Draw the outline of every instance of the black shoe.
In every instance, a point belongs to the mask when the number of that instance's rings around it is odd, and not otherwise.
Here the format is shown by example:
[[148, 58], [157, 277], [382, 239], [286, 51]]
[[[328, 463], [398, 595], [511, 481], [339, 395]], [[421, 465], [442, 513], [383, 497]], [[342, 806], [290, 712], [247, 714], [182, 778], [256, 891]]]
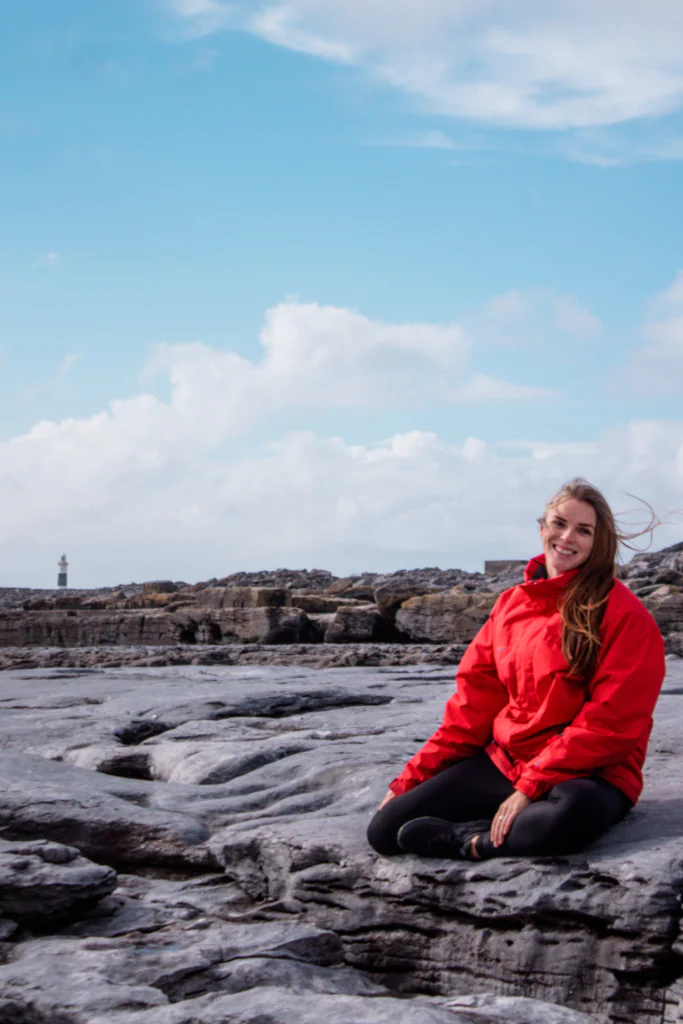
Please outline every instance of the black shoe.
[[472, 837], [490, 830], [490, 821], [486, 820], [454, 823], [435, 817], [421, 817], [409, 821], [400, 828], [397, 835], [397, 844], [406, 852], [425, 857], [457, 859], [470, 859], [468, 847]]

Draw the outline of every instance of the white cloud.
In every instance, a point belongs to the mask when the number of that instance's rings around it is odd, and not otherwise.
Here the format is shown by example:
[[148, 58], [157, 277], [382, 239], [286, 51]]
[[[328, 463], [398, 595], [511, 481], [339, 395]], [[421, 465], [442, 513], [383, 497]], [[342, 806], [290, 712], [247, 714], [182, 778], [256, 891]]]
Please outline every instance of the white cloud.
[[[168, 423], [149, 399], [111, 415], [63, 428], [37, 430], [21, 442], [0, 447], [0, 466], [9, 485], [0, 515], [7, 554], [50, 537], [72, 553], [89, 543], [96, 551], [115, 546], [106, 581], [142, 576], [205, 577], [244, 567], [326, 564], [339, 572], [425, 563], [479, 568], [485, 557], [524, 557], [536, 552], [536, 519], [546, 499], [567, 478], [581, 473], [602, 487], [618, 511], [634, 505], [621, 491], [639, 494], [663, 514], [681, 505], [683, 494], [683, 424], [637, 422], [606, 435], [591, 445], [539, 447], [507, 455], [473, 437], [461, 445], [446, 444], [432, 433], [413, 431], [373, 445], [349, 445], [339, 438], [321, 438], [312, 433], [291, 434], [248, 457], [211, 458], [205, 445], [183, 446], [181, 436], [167, 433]], [[658, 545], [678, 539], [680, 528], [658, 533]], [[138, 561], [125, 566], [127, 548]]]
[[[330, 0], [292, 0], [267, 6], [244, 0], [235, 4], [245, 28], [279, 45], [336, 61], [356, 63], [382, 82], [408, 93], [430, 112], [506, 126], [548, 130], [600, 127], [679, 111], [683, 102], [683, 6], [676, 0], [560, 0], [552, 4], [538, 0]], [[196, 17], [191, 8], [216, 6], [215, 0], [185, 0], [188, 17]]]
[[683, 308], [683, 270], [679, 270], [671, 286], [662, 293], [655, 301], [655, 305], [665, 309], [670, 308], [676, 309]]
[[292, 23], [289, 9], [285, 7], [271, 7], [256, 14], [247, 21], [248, 30], [270, 42], [288, 49], [344, 64], [353, 63], [355, 55], [353, 48], [345, 42], [328, 39], [299, 27]]
[[547, 400], [557, 396], [557, 392], [550, 389], [519, 385], [482, 374], [474, 374], [471, 380], [454, 392], [454, 397], [464, 401], [474, 402], [481, 401], [521, 401], [530, 400], [534, 401]]
[[572, 299], [566, 297], [557, 297], [555, 304], [557, 317], [556, 322], [558, 329], [573, 335], [576, 339], [587, 340], [593, 338], [601, 332], [601, 324], [597, 317], [581, 307]]
[[175, 415], [194, 428], [211, 428], [213, 433], [226, 436], [245, 432], [254, 424], [285, 408], [296, 406], [313, 410], [359, 406], [383, 407], [448, 399], [469, 376], [470, 343], [459, 325], [408, 324], [396, 325], [372, 320], [354, 311], [312, 303], [304, 304], [291, 300], [268, 310], [260, 337], [264, 358], [253, 363], [230, 351], [219, 351], [199, 343], [157, 347], [152, 366], [168, 373], [173, 390], [172, 407]]
[[428, 402], [543, 401], [555, 392], [493, 378], [471, 371], [472, 338], [458, 324], [442, 325], [419, 323], [398, 325], [370, 319], [355, 311], [290, 300], [267, 311], [260, 337], [264, 357], [254, 363], [229, 350], [221, 351], [200, 343], [158, 345], [143, 380], [154, 370], [167, 373], [172, 387], [172, 412], [191, 431], [210, 431], [215, 438], [240, 435], [282, 410], [295, 407], [313, 411], [359, 407], [378, 409], [419, 406]]
[[549, 442], [521, 440], [497, 442], [496, 448], [503, 451], [507, 450], [514, 451], [528, 452], [534, 459], [546, 459], [560, 456], [564, 457], [569, 456], [592, 457], [600, 454], [599, 446], [594, 442]]
[[[632, 422], [586, 444], [513, 441], [493, 445], [473, 436], [456, 445], [416, 428], [376, 442], [349, 443], [341, 437], [322, 437], [313, 430], [283, 432], [272, 415], [294, 408], [316, 414], [336, 406], [376, 412], [381, 405], [462, 401], [542, 400], [543, 392], [471, 372], [471, 344], [459, 325], [387, 324], [352, 311], [291, 300], [268, 311], [261, 335], [263, 357], [257, 362], [198, 343], [159, 347], [149, 371], [168, 375], [172, 395], [167, 403], [147, 393], [111, 404], [91, 418], [38, 423], [28, 433], [0, 445], [0, 475], [3, 481], [0, 529], [5, 577], [17, 584], [52, 585], [53, 558], [46, 559], [48, 577], [28, 576], [28, 567], [49, 542], [79, 564], [72, 581], [88, 586], [135, 577], [205, 578], [241, 568], [319, 563], [343, 572], [375, 567], [389, 569], [422, 562], [478, 568], [485, 557], [523, 556], [535, 551], [535, 519], [548, 495], [567, 477], [584, 474], [617, 499], [619, 489], [642, 495], [662, 513], [683, 505], [683, 423]], [[497, 304], [499, 314], [525, 308], [509, 296]], [[668, 307], [678, 301], [681, 280], [659, 301]]]
[[482, 342], [511, 348], [522, 349], [546, 345], [549, 341], [568, 336], [573, 341], [583, 342], [594, 339], [603, 330], [599, 319], [578, 304], [572, 296], [559, 295], [547, 289], [513, 290], [494, 297], [483, 309], [466, 320], [467, 329]]
[[234, 4], [219, 0], [170, 0], [171, 10], [184, 21], [187, 29], [187, 34], [193, 37], [200, 37], [208, 35], [236, 24]]
[[651, 303], [650, 309], [642, 330], [646, 342], [633, 352], [626, 367], [620, 377], [621, 381], [640, 393], [667, 395], [683, 395], [683, 271], [679, 271], [672, 285]]
[[50, 251], [37, 260], [34, 265], [37, 267], [55, 267], [61, 265], [61, 258], [59, 253], [55, 251]]
[[412, 135], [378, 140], [372, 144], [384, 146], [402, 148], [413, 148], [436, 149], [455, 151], [470, 151], [476, 148], [473, 143], [463, 143], [454, 141], [449, 135], [442, 131], [432, 129], [419, 132]]

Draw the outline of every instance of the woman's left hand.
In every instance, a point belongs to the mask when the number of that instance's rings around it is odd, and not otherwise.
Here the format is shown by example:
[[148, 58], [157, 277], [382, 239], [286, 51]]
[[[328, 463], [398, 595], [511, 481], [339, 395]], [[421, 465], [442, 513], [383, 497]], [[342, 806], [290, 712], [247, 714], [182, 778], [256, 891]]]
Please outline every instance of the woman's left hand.
[[490, 832], [490, 837], [494, 848], [501, 846], [509, 832], [513, 822], [520, 812], [526, 808], [533, 801], [520, 791], [516, 791], [500, 805], [493, 819]]

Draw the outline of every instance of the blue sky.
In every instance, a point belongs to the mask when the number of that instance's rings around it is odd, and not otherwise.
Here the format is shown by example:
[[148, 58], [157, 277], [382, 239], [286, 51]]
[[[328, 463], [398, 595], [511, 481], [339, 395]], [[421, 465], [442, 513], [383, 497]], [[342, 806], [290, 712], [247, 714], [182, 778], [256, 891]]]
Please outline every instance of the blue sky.
[[[33, 0], [5, 6], [0, 41], [0, 185], [4, 197], [0, 243], [0, 469], [6, 494], [2, 545], [5, 585], [52, 585], [55, 558], [66, 548], [75, 586], [159, 577], [197, 579], [245, 568], [323, 564], [339, 572], [430, 563], [478, 568], [484, 557], [534, 554], [534, 517], [566, 475], [588, 475], [620, 508], [625, 490], [648, 499], [662, 515], [683, 505], [683, 104], [682, 9], [672, 1], [611, 0], [472, 4], [459, 0], [296, 0], [286, 6], [195, 0]], [[680, 538], [680, 519], [658, 533], [656, 547]]]

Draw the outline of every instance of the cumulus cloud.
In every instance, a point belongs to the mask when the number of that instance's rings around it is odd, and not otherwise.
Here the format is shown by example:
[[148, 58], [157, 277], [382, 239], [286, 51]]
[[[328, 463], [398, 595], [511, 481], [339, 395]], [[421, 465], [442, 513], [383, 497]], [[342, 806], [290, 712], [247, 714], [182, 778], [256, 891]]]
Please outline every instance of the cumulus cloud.
[[[246, 567], [325, 564], [342, 573], [367, 568], [391, 569], [422, 563], [480, 568], [485, 557], [526, 557], [537, 548], [535, 519], [550, 494], [568, 477], [583, 474], [603, 487], [618, 511], [634, 504], [620, 492], [638, 493], [662, 512], [680, 506], [683, 489], [683, 424], [638, 422], [605, 435], [590, 446], [535, 446], [508, 454], [474, 437], [459, 445], [447, 444], [434, 434], [414, 430], [375, 444], [351, 445], [338, 438], [322, 438], [312, 433], [293, 433], [245, 457], [212, 458], [205, 449], [175, 447], [173, 439], [164, 440], [166, 423], [158, 421], [159, 409], [142, 401], [106, 422], [101, 416], [60, 433], [45, 429], [0, 450], [4, 478], [12, 482], [2, 509], [3, 535], [16, 551], [40, 538], [53, 537], [68, 549], [86, 544], [132, 549], [138, 561], [128, 575], [204, 577]], [[109, 566], [109, 583], [124, 575], [120, 552]], [[680, 532], [662, 530], [657, 543], [672, 542]]]
[[680, 270], [669, 288], [653, 301], [642, 330], [645, 342], [633, 352], [627, 365], [621, 376], [621, 381], [640, 392], [667, 395], [683, 395], [683, 270]]
[[[280, 46], [363, 67], [378, 80], [415, 98], [424, 108], [439, 114], [514, 127], [549, 130], [605, 126], [679, 111], [683, 100], [683, 57], [679, 43], [683, 33], [683, 6], [676, 0], [564, 0], [551, 4], [533, 0], [332, 0], [293, 0], [265, 5], [243, 0], [234, 4], [246, 29]], [[214, 0], [174, 0], [176, 8], [185, 7], [189, 18], [197, 17], [192, 9], [217, 6]]]
[[[536, 550], [535, 518], [549, 494], [568, 476], [586, 475], [619, 502], [619, 490], [640, 494], [662, 512], [683, 505], [683, 423], [633, 422], [586, 443], [520, 441], [494, 445], [474, 436], [453, 445], [435, 433], [417, 429], [355, 444], [311, 430], [285, 431], [269, 417], [292, 406], [315, 415], [332, 407], [361, 410], [416, 401], [540, 401], [540, 391], [475, 373], [471, 367], [473, 343], [459, 325], [388, 324], [349, 310], [290, 301], [269, 310], [261, 333], [262, 357], [254, 361], [198, 343], [159, 347], [147, 372], [167, 375], [172, 390], [168, 402], [146, 393], [114, 402], [94, 417], [37, 423], [29, 432], [0, 445], [0, 474], [3, 480], [0, 532], [4, 570], [16, 584], [51, 585], [52, 576], [25, 575], [48, 543], [69, 553], [80, 585], [114, 583], [126, 578], [205, 578], [242, 568], [324, 564], [341, 573], [373, 567], [384, 570], [420, 563], [480, 567], [485, 557], [522, 557]], [[676, 303], [683, 283], [677, 280], [664, 303]], [[51, 575], [54, 558], [44, 560]]]
[[387, 407], [453, 399], [469, 378], [470, 342], [460, 325], [410, 324], [389, 324], [346, 309], [291, 300], [268, 310], [260, 337], [263, 355], [260, 361], [251, 362], [231, 351], [219, 351], [200, 343], [157, 346], [151, 367], [167, 372], [173, 389], [172, 412], [192, 430], [211, 429], [214, 436], [238, 435], [282, 409], [294, 406], [316, 410], [358, 406]]

